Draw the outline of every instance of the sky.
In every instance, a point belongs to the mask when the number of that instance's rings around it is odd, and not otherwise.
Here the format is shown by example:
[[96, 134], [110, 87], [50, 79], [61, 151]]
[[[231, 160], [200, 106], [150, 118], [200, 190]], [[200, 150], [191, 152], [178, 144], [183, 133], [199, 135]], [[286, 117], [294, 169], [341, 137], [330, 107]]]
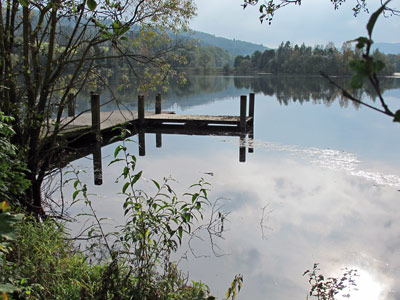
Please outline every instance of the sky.
[[[246, 41], [258, 44], [262, 44], [268, 47], [275, 48], [283, 41], [289, 41], [295, 44], [304, 43], [311, 46], [320, 45], [325, 45], [329, 42], [333, 42], [339, 47], [345, 42], [367, 34], [365, 27], [372, 12], [379, 8], [380, 0], [368, 0], [370, 14], [362, 13], [357, 17], [353, 16], [352, 8], [356, 4], [356, 0], [349, 0], [341, 6], [339, 10], [335, 10], [330, 0], [304, 0], [301, 6], [290, 5], [277, 12], [270, 26], [265, 22], [260, 24], [258, 7], [249, 6], [244, 10], [242, 6], [243, 0], [195, 0], [198, 15], [191, 22], [191, 29], [212, 34], [216, 36]], [[375, 42], [400, 42], [400, 17], [379, 17], [372, 36]], [[391, 6], [400, 9], [400, 0], [392, 0]]]

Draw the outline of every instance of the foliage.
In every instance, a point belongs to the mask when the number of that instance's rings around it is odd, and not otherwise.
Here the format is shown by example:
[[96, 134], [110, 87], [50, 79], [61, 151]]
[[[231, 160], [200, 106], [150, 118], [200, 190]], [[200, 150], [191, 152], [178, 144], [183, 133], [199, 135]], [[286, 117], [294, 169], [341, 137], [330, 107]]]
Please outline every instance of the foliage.
[[106, 85], [105, 77], [100, 69], [102, 64], [110, 64], [114, 59], [124, 63], [127, 70], [122, 74], [128, 76], [127, 81], [134, 79], [144, 88], [148, 89], [157, 84], [163, 83], [173, 72], [167, 59], [176, 59], [177, 55], [171, 54], [178, 46], [170, 43], [161, 45], [163, 40], [167, 39], [166, 30], [176, 31], [187, 28], [188, 20], [195, 14], [195, 8], [192, 0], [144, 0], [102, 1], [92, 0], [80, 2], [68, 1], [57, 1], [49, 2], [38, 0], [10, 0], [0, 4], [0, 99], [0, 110], [15, 119], [13, 126], [16, 133], [14, 143], [19, 149], [24, 150], [24, 160], [27, 165], [26, 177], [31, 183], [24, 196], [22, 203], [26, 209], [38, 215], [44, 215], [41, 191], [41, 185], [48, 172], [60, 144], [57, 140], [58, 133], [66, 125], [62, 121], [69, 94], [77, 94], [89, 85], [94, 89], [99, 82]]
[[1, 280], [2, 284], [10, 284], [17, 287], [13, 295], [20, 299], [96, 299], [89, 297], [81, 297], [82, 294], [93, 295], [101, 281], [101, 276], [105, 269], [105, 266], [92, 266], [87, 263], [87, 258], [81, 253], [76, 250], [68, 239], [63, 225], [52, 221], [46, 221], [38, 224], [34, 218], [25, 218], [24, 222], [18, 224], [18, 233], [12, 250], [3, 258], [1, 266]]
[[25, 190], [29, 185], [29, 181], [25, 179], [26, 166], [20, 159], [20, 153], [18, 153], [18, 149], [11, 141], [15, 133], [10, 123], [14, 121], [14, 118], [6, 116], [0, 110], [0, 199], [7, 201], [12, 204], [16, 205], [19, 204], [20, 198]]
[[[94, 223], [84, 232], [80, 234], [80, 238], [85, 238], [90, 241], [88, 249], [95, 259], [105, 267], [99, 284], [99, 288], [95, 294], [95, 299], [206, 299], [209, 293], [206, 285], [193, 282], [189, 284], [187, 279], [178, 271], [176, 266], [170, 259], [171, 254], [177, 251], [184, 239], [192, 234], [195, 223], [203, 218], [203, 206], [208, 205], [207, 192], [208, 183], [201, 179], [198, 184], [191, 185], [198, 191], [183, 194], [186, 199], [179, 199], [170, 185], [168, 179], [164, 179], [161, 184], [154, 180], [151, 181], [155, 190], [153, 195], [136, 187], [142, 176], [142, 171], [136, 172], [136, 158], [127, 152], [127, 143], [130, 139], [126, 139], [115, 149], [114, 159], [110, 164], [123, 163], [122, 175], [117, 179], [122, 182], [121, 194], [125, 197], [123, 206], [126, 223], [115, 232], [105, 231], [103, 223], [104, 219], [98, 217], [92, 204], [86, 185], [80, 181], [78, 171], [71, 179], [75, 188], [73, 196], [74, 201], [83, 201], [88, 207], [90, 212], [81, 215], [94, 219]], [[124, 130], [123, 135], [128, 133]]]
[[351, 42], [356, 42], [356, 47], [362, 51], [362, 55], [360, 59], [355, 59], [350, 62], [350, 66], [354, 73], [351, 83], [352, 88], [357, 90], [362, 88], [366, 79], [377, 93], [381, 108], [374, 106], [368, 104], [356, 97], [349, 91], [339, 85], [323, 72], [322, 75], [331, 83], [341, 90], [344, 96], [353, 101], [393, 118], [393, 122], [400, 122], [400, 109], [394, 112], [390, 109], [386, 103], [382, 93], [380, 81], [378, 77], [378, 73], [385, 68], [385, 63], [377, 56], [371, 55], [371, 45], [373, 44], [372, 33], [377, 20], [382, 13], [384, 12], [386, 7], [391, 0], [388, 0], [376, 11], [371, 15], [366, 27], [368, 33], [368, 37], [360, 37]]
[[225, 50], [219, 47], [213, 46], [209, 46], [193, 43], [191, 45], [182, 51], [181, 59], [172, 64], [173, 68], [182, 69], [188, 71], [192, 73], [215, 73], [217, 69], [221, 69], [225, 65], [232, 65], [233, 58], [231, 54]]
[[[182, 238], [191, 231], [191, 224], [196, 216], [201, 218], [202, 199], [206, 199], [207, 191], [203, 188], [204, 182], [195, 186], [199, 187], [199, 193], [186, 194], [191, 198], [185, 202], [178, 199], [167, 182], [160, 186], [154, 181], [157, 191], [155, 196], [147, 197], [144, 192], [135, 192], [137, 199], [127, 191], [138, 181], [140, 172], [132, 175], [125, 169], [122, 175], [129, 183], [124, 192], [127, 198], [124, 206], [128, 222], [117, 232], [106, 233], [92, 206], [86, 186], [77, 179], [73, 181], [76, 188], [75, 199], [80, 195], [91, 209], [92, 215], [85, 215], [96, 219], [95, 224], [87, 232], [88, 251], [83, 252], [76, 247], [66, 231], [64, 224], [50, 220], [38, 222], [33, 218], [26, 217], [23, 222], [15, 222], [16, 234], [10, 251], [3, 253], [0, 264], [0, 290], [5, 297], [12, 296], [18, 299], [151, 299], [161, 299], [204, 300], [209, 299], [209, 289], [205, 284], [188, 280], [169, 259], [169, 255], [182, 243]], [[117, 152], [126, 150], [120, 148]], [[107, 251], [102, 255], [102, 249]], [[158, 273], [163, 269], [164, 273]]]
[[226, 299], [229, 300], [227, 299], [235, 300], [238, 293], [239, 292], [240, 292], [243, 282], [243, 276], [239, 274], [235, 276], [235, 277], [227, 291], [225, 297], [226, 295]]
[[303, 276], [306, 275], [309, 277], [309, 281], [311, 288], [309, 292], [309, 296], [315, 296], [319, 300], [334, 300], [336, 295], [346, 289], [348, 289], [348, 294], [342, 296], [344, 297], [350, 297], [350, 290], [356, 289], [356, 285], [354, 277], [358, 276], [357, 275], [357, 270], [349, 270], [346, 268], [342, 276], [337, 278], [333, 277], [325, 278], [325, 276], [317, 273], [321, 270], [318, 267], [319, 263], [315, 263], [313, 267], [312, 271], [308, 270], [303, 273]]
[[[258, 51], [254, 52], [251, 56], [237, 56], [234, 62], [235, 72], [240, 73], [263, 72], [279, 74], [319, 74], [321, 71], [327, 74], [334, 75], [348, 75], [352, 74], [352, 70], [349, 64], [350, 61], [361, 58], [361, 52], [358, 48], [353, 50], [347, 43], [343, 44], [341, 51], [336, 48], [333, 43], [329, 43], [325, 46], [319, 46], [311, 47], [304, 44], [300, 45], [293, 45], [289, 41], [281, 43], [277, 50], [266, 50], [262, 53]], [[371, 57], [379, 58], [386, 66], [385, 70], [382, 68], [378, 70], [378, 75], [391, 75], [395, 70], [394, 65], [387, 55], [380, 53], [379, 50], [375, 50]]]

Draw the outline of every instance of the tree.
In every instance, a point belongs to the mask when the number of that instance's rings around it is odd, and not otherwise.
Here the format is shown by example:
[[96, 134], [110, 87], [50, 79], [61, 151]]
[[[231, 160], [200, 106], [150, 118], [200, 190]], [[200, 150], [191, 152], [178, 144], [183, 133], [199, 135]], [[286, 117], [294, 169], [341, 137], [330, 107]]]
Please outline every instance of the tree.
[[[10, 0], [0, 1], [0, 110], [15, 119], [13, 126], [16, 132], [13, 142], [24, 154], [27, 169], [26, 176], [31, 184], [21, 201], [21, 205], [37, 215], [43, 214], [41, 191], [41, 186], [55, 153], [57, 135], [62, 129], [61, 121], [69, 93], [79, 93], [88, 81], [101, 80], [96, 67], [98, 63], [113, 59], [123, 59], [140, 81], [154, 79], [158, 81], [171, 71], [163, 58], [169, 49], [161, 49], [155, 54], [150, 47], [146, 49], [140, 41], [149, 41], [154, 44], [158, 39], [154, 36], [161, 35], [168, 29], [175, 31], [186, 26], [188, 21], [195, 13], [195, 8], [192, 0], [136, 0], [106, 1], [86, 0], [76, 1]], [[136, 47], [131, 47], [127, 40], [127, 35], [137, 31]], [[149, 74], [149, 67], [155, 68], [152, 78], [140, 77], [138, 71], [142, 70], [144, 74]]]
[[206, 52], [205, 52], [201, 54], [198, 60], [199, 64], [202, 69], [204, 74], [206, 74], [211, 68], [215, 67], [215, 62], [214, 58], [210, 53]]

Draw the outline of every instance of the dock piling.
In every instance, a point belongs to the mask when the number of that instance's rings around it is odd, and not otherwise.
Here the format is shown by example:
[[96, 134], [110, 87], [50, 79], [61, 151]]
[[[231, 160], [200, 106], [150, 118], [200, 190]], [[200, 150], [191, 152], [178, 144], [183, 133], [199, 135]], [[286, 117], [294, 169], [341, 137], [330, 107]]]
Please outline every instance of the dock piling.
[[145, 135], [144, 131], [141, 130], [138, 135], [139, 141], [139, 156], [144, 156], [146, 155], [145, 140]]
[[255, 99], [255, 95], [254, 93], [250, 93], [249, 96], [249, 117], [252, 117], [251, 124], [255, 123], [254, 122], [254, 107]]
[[102, 166], [102, 155], [101, 146], [102, 146], [100, 141], [97, 141], [95, 147], [93, 154], [93, 160], [94, 180], [94, 184], [97, 185], [102, 185], [103, 181]]
[[254, 93], [250, 93], [249, 98], [249, 117], [251, 117], [250, 123], [251, 129], [250, 127], [249, 141], [249, 145], [248, 152], [250, 153], [254, 153], [254, 115], [255, 99], [255, 95]]
[[248, 146], [249, 146], [248, 151], [250, 153], [254, 153], [254, 134], [252, 131], [249, 135]]
[[99, 95], [94, 93], [95, 92], [91, 92], [91, 105], [92, 125], [92, 129], [93, 133], [95, 136], [96, 140], [100, 140], [101, 138], [100, 116], [100, 97]]
[[161, 148], [162, 146], [162, 134], [160, 133], [156, 133], [156, 148]]
[[161, 94], [159, 93], [157, 93], [156, 97], [155, 110], [155, 114], [161, 114]]
[[240, 129], [243, 131], [247, 130], [246, 129], [246, 108], [247, 96], [243, 95], [240, 98]]
[[139, 95], [138, 98], [138, 116], [139, 122], [143, 123], [144, 121], [145, 114], [144, 110], [145, 108], [144, 101], [144, 97], [143, 95]]
[[244, 133], [240, 135], [239, 154], [239, 162], [246, 162], [246, 134]]

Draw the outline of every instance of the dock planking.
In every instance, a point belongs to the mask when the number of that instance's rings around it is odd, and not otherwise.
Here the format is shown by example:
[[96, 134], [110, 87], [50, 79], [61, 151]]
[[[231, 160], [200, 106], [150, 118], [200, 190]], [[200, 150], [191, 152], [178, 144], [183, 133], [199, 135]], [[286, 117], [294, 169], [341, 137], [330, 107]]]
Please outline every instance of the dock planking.
[[239, 150], [239, 162], [246, 162], [246, 146], [249, 153], [254, 153], [253, 141], [254, 137], [254, 94], [250, 94], [249, 103], [249, 116], [246, 115], [247, 107], [246, 96], [241, 96], [240, 103], [240, 116], [181, 115], [170, 112], [161, 112], [161, 96], [157, 94], [155, 111], [144, 111], [144, 100], [141, 95], [138, 100], [138, 106], [141, 111], [119, 110], [108, 112], [100, 112], [100, 100], [98, 95], [92, 94], [91, 105], [91, 112], [80, 113], [76, 117], [68, 112], [69, 116], [63, 119], [61, 124], [60, 138], [65, 141], [64, 148], [59, 148], [63, 158], [54, 162], [55, 166], [62, 167], [71, 161], [88, 155], [92, 153], [93, 157], [95, 184], [102, 184], [101, 147], [121, 139], [120, 130], [115, 130], [115, 127], [123, 127], [129, 129], [129, 136], [138, 134], [139, 156], [146, 156], [145, 133], [151, 133], [156, 135], [156, 148], [162, 147], [162, 134], [195, 135], [231, 136], [240, 137]]
[[[59, 134], [60, 136], [68, 139], [77, 137], [81, 135], [90, 133], [93, 131], [92, 114], [91, 112], [88, 112], [77, 115], [79, 116], [70, 116], [65, 118], [61, 121], [61, 125], [62, 129]], [[99, 123], [100, 131], [102, 134], [110, 132], [117, 126], [124, 126], [134, 125], [138, 120], [138, 111], [124, 110], [115, 110], [108, 112], [100, 112], [100, 121]], [[155, 112], [149, 111], [145, 114], [151, 116]], [[163, 114], [170, 114], [173, 112], [166, 112]]]
[[[197, 127], [201, 131], [208, 130], [204, 127], [226, 126], [229, 131], [235, 131], [240, 132], [240, 117], [236, 116], [221, 116], [199, 115], [178, 115], [171, 112], [165, 112], [160, 114], [156, 114], [151, 111], [145, 111], [144, 121], [140, 122], [137, 111], [120, 111], [118, 110], [109, 112], [100, 112], [100, 134], [110, 133], [116, 126], [129, 127], [133, 126], [137, 129], [141, 129], [148, 127], [160, 126], [164, 128], [169, 127], [173, 128], [180, 127], [188, 127], [192, 130]], [[63, 128], [60, 133], [60, 136], [65, 138], [70, 139], [92, 132], [92, 120], [91, 113], [83, 113], [75, 118], [73, 117], [67, 117], [61, 121], [61, 125]], [[246, 122], [249, 123], [253, 120], [253, 117], [246, 117]], [[225, 128], [220, 128], [222, 132]]]
[[189, 129], [194, 135], [196, 128], [203, 133], [209, 129], [211, 134], [220, 131], [221, 134], [225, 132], [236, 133], [244, 132], [248, 129], [253, 127], [254, 119], [254, 94], [250, 94], [249, 116], [246, 115], [247, 105], [247, 101], [246, 96], [241, 96], [240, 101], [240, 116], [229, 116], [225, 115], [221, 116], [203, 115], [178, 115], [172, 112], [161, 112], [161, 95], [157, 93], [156, 100], [155, 111], [144, 111], [144, 96], [138, 96], [138, 111], [124, 110], [116, 110], [109, 112], [100, 112], [100, 96], [93, 93], [91, 95], [91, 111], [83, 113], [75, 116], [69, 112], [67, 117], [63, 119], [61, 123], [59, 136], [67, 140], [78, 139], [80, 140], [95, 137], [96, 140], [100, 139], [105, 135], [110, 135], [114, 128], [119, 126], [133, 128], [136, 130], [144, 130], [150, 128], [170, 129], [174, 130]]
[[[186, 115], [168, 114], [162, 113], [164, 114], [156, 114], [145, 117], [145, 121], [149, 124], [174, 124], [181, 123], [182, 125], [201, 126], [224, 125], [228, 125], [240, 126], [240, 116], [222, 116], [200, 115]], [[248, 122], [252, 121], [252, 117], [247, 117], [246, 120]]]

